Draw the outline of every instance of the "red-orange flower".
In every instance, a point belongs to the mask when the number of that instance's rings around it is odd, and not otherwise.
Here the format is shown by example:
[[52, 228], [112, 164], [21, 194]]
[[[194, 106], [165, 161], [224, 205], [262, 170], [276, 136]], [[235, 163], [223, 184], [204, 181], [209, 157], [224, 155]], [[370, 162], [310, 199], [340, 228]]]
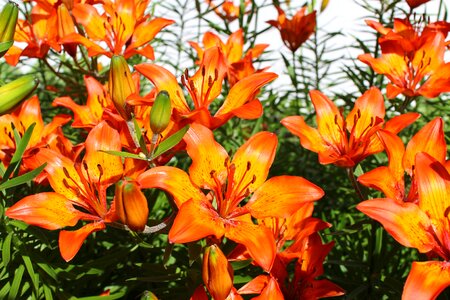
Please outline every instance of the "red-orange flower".
[[314, 11], [309, 14], [305, 14], [307, 7], [303, 7], [298, 11], [296, 13], [291, 20], [287, 18], [284, 11], [278, 6], [276, 6], [278, 13], [278, 19], [274, 20], [268, 21], [269, 24], [275, 27], [280, 31], [281, 37], [286, 46], [293, 52], [294, 52], [311, 36], [315, 29], [316, 25], [316, 12]]
[[[388, 155], [389, 165], [376, 168], [358, 177], [358, 181], [363, 185], [374, 188], [383, 192], [387, 198], [395, 199], [400, 202], [407, 201], [412, 202], [416, 202], [418, 198], [416, 182], [414, 174], [414, 169], [415, 157], [417, 153], [422, 152], [428, 153], [440, 162], [444, 164], [447, 151], [447, 147], [445, 141], [445, 136], [443, 128], [443, 122], [441, 118], [437, 118], [427, 124], [418, 132], [414, 136], [409, 142], [405, 150], [402, 140], [395, 134], [381, 129], [378, 134]], [[411, 184], [408, 194], [406, 193], [404, 175], [405, 171], [411, 179]]]
[[244, 47], [243, 29], [239, 29], [230, 35], [225, 44], [219, 36], [211, 32], [206, 32], [203, 37], [202, 43], [203, 41], [204, 50], [197, 42], [189, 42], [192, 47], [196, 50], [200, 61], [202, 61], [205, 50], [215, 47], [219, 47], [224, 56], [225, 62], [227, 69], [227, 76], [231, 86], [232, 86], [238, 81], [258, 71], [256, 71], [253, 65], [253, 60], [260, 56], [268, 45], [266, 44], [257, 44], [251, 49], [244, 53], [243, 47]]
[[[448, 216], [450, 204], [450, 174], [444, 165], [426, 153], [421, 152], [416, 155], [415, 162], [415, 173], [418, 195], [418, 204], [407, 202], [400, 202], [393, 199], [375, 199], [362, 202], [356, 207], [370, 217], [380, 222], [389, 233], [401, 244], [407, 247], [415, 248], [422, 253], [426, 253], [430, 260], [424, 262], [414, 262], [403, 291], [402, 299], [435, 299], [444, 289], [450, 285], [450, 222]], [[440, 258], [444, 261], [431, 260], [432, 258]]]
[[191, 77], [186, 73], [182, 78], [182, 83], [187, 89], [190, 95], [194, 105], [194, 110], [191, 110], [175, 77], [171, 72], [160, 66], [152, 64], [140, 64], [135, 66], [136, 70], [149, 79], [155, 86], [158, 91], [164, 90], [169, 93], [175, 115], [180, 122], [196, 122], [212, 129], [219, 127], [235, 116], [245, 119], [252, 119], [260, 117], [262, 113], [262, 106], [259, 100], [255, 98], [260, 88], [277, 77], [275, 73], [264, 72], [253, 74], [237, 82], [230, 90], [226, 98], [220, 108], [216, 111], [214, 115], [209, 111], [209, 106], [220, 94], [222, 90], [222, 84], [226, 70], [223, 55], [218, 47], [212, 47], [204, 52], [203, 59], [196, 73]]
[[[219, 17], [229, 22], [230, 22], [236, 19], [240, 16], [240, 2], [236, 5], [233, 3], [236, 1], [230, 0], [226, 0], [222, 1], [217, 4], [215, 4], [213, 0], [206, 0], [210, 6]], [[244, 9], [252, 2], [249, 0], [245, 0], [244, 3]]]
[[[294, 213], [306, 202], [317, 200], [323, 196], [323, 191], [319, 188], [301, 177], [287, 176], [274, 177], [266, 181], [269, 169], [273, 161], [278, 140], [274, 134], [266, 132], [256, 134], [240, 147], [231, 161], [224, 148], [215, 141], [212, 132], [205, 127], [194, 123], [184, 138], [187, 145], [187, 151], [192, 160], [188, 173], [173, 167], [157, 167], [143, 173], [137, 180], [143, 188], [160, 188], [171, 194], [179, 210], [169, 234], [169, 240], [173, 243], [184, 243], [198, 240], [212, 235], [217, 239], [224, 237], [244, 245], [255, 262], [265, 270], [270, 270], [276, 255], [275, 241], [267, 226], [252, 223], [252, 218], [279, 217], [287, 217]], [[245, 205], [240, 205], [247, 197], [251, 197]]]
[[365, 54], [358, 56], [358, 59], [367, 64], [376, 72], [387, 76], [391, 82], [387, 86], [387, 97], [391, 99], [402, 93], [406, 96], [413, 97], [421, 95], [428, 98], [432, 98], [437, 97], [440, 93], [450, 91], [450, 80], [447, 75], [450, 70], [450, 63], [445, 63], [444, 58], [446, 47], [445, 37], [450, 29], [450, 24], [445, 22], [428, 24], [420, 35], [408, 20], [396, 19], [394, 25], [394, 29], [384, 28], [381, 24], [372, 21], [368, 21], [369, 25], [378, 31], [383, 35], [379, 40], [381, 46], [382, 54], [379, 58], [375, 58], [370, 54]]
[[40, 164], [47, 163], [45, 170], [51, 186], [55, 192], [45, 192], [25, 197], [6, 211], [6, 216], [23, 221], [31, 225], [35, 225], [46, 229], [53, 230], [76, 225], [79, 220], [91, 221], [82, 227], [74, 231], [61, 230], [59, 237], [59, 246], [62, 257], [67, 261], [71, 260], [77, 253], [86, 237], [93, 232], [105, 229], [105, 223], [116, 221], [117, 217], [112, 205], [108, 208], [106, 197], [106, 189], [122, 176], [123, 169], [121, 158], [100, 151], [119, 151], [121, 147], [119, 134], [103, 121], [91, 131], [86, 140], [86, 154], [81, 163], [77, 163], [66, 157], [50, 149], [40, 149], [33, 158]]
[[411, 9], [413, 9], [421, 5], [430, 1], [431, 0], [406, 0], [407, 4], [409, 5]]
[[73, 155], [72, 150], [72, 145], [68, 139], [63, 134], [61, 127], [71, 120], [70, 116], [66, 115], [58, 115], [48, 124], [44, 124], [38, 97], [34, 96], [22, 103], [22, 105], [10, 114], [0, 116], [0, 160], [7, 167], [17, 147], [15, 141], [12, 126], [16, 128], [17, 132], [22, 136], [29, 127], [35, 122], [35, 126], [26, 150], [23, 156], [23, 162], [21, 166], [23, 170], [31, 170], [38, 167], [34, 158], [34, 152], [36, 149], [46, 147], [65, 155]]
[[[152, 48], [149, 43], [161, 29], [173, 23], [174, 21], [162, 18], [155, 18], [151, 20], [147, 20], [148, 16], [144, 14], [145, 7], [147, 7], [149, 0], [140, 1], [130, 0], [116, 0], [118, 1], [104, 0], [103, 3], [104, 14], [100, 14], [98, 10], [92, 5], [84, 3], [75, 4], [72, 10], [72, 13], [78, 23], [83, 26], [89, 39], [77, 33], [70, 34], [62, 39], [60, 43], [74, 43], [84, 45], [88, 50], [89, 56], [106, 55], [111, 58], [114, 55], [123, 55], [126, 59], [136, 54], [141, 55], [149, 59], [154, 59], [154, 53]], [[107, 45], [107, 50], [101, 46], [101, 41]]]
[[385, 111], [384, 100], [380, 91], [373, 86], [356, 101], [353, 109], [344, 121], [341, 111], [335, 105], [335, 104], [319, 91], [311, 91], [310, 96], [316, 111], [316, 116], [318, 128], [313, 128], [307, 125], [302, 116], [293, 116], [284, 118], [281, 122], [291, 132], [300, 138], [300, 142], [303, 147], [317, 153], [321, 164], [328, 164], [332, 163], [341, 167], [353, 167], [368, 156], [382, 151], [383, 147], [375, 133], [384, 126], [384, 129], [393, 133], [397, 133], [417, 119], [420, 115], [416, 113], [404, 114], [393, 118], [384, 124]]

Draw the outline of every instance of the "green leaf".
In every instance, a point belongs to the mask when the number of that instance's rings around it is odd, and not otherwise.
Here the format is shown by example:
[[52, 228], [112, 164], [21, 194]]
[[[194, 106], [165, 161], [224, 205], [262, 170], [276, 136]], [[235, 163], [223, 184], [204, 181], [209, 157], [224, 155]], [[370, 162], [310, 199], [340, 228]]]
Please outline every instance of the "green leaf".
[[144, 138], [142, 134], [141, 129], [135, 118], [133, 116], [133, 123], [135, 128], [136, 136], [140, 146], [142, 152], [147, 156], [148, 156], [148, 153]]
[[54, 269], [50, 266], [44, 263], [37, 263], [38, 266], [47, 274], [53, 279], [56, 281], [57, 279], [57, 275]]
[[0, 191], [5, 190], [9, 188], [23, 184], [30, 181], [40, 174], [47, 164], [45, 162], [44, 164], [37, 168], [27, 173], [14, 178], [8, 180], [0, 185]]
[[8, 298], [11, 299], [18, 299], [18, 294], [22, 280], [25, 269], [26, 268], [22, 265], [18, 265], [20, 266], [15, 270], [14, 274], [14, 278], [10, 288]]
[[11, 231], [6, 237], [3, 242], [2, 249], [2, 261], [5, 268], [9, 264], [11, 257], [11, 245], [12, 237], [13, 233]]
[[160, 143], [153, 154], [151, 158], [151, 160], [155, 159], [175, 146], [180, 142], [189, 128], [189, 125], [187, 125], [181, 129]]
[[25, 151], [32, 134], [34, 128], [36, 124], [37, 123], [34, 123], [30, 125], [30, 126], [25, 132], [19, 143], [17, 143], [16, 151], [15, 152], [11, 160], [10, 164], [5, 172], [2, 182], [6, 181], [13, 172], [17, 169]]
[[39, 293], [39, 274], [35, 273], [30, 257], [28, 256], [23, 255], [22, 258], [24, 262], [26, 269], [30, 277], [33, 284], [33, 287], [37, 296]]
[[231, 265], [234, 271], [236, 271], [245, 268], [251, 264], [253, 260], [251, 259], [247, 259], [249, 260], [235, 261], [230, 262]]
[[140, 155], [127, 152], [121, 151], [113, 151], [101, 150], [99, 151], [107, 153], [109, 154], [126, 158], [130, 158], [143, 160], [147, 160], [148, 159], [144, 156], [140, 156]]
[[[12, 46], [14, 41], [8, 41], [6, 42], [0, 42], [0, 53], [6, 53], [7, 50]], [[2, 56], [1, 54], [0, 57]]]

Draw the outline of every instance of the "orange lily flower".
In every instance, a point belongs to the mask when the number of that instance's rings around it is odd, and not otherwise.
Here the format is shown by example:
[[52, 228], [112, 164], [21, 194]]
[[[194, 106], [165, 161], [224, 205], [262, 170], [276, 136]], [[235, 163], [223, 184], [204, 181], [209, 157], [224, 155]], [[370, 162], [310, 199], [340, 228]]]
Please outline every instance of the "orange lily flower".
[[[224, 148], [215, 141], [212, 132], [204, 126], [193, 123], [184, 138], [188, 155], [193, 159], [188, 173], [176, 168], [165, 166], [153, 168], [140, 175], [137, 180], [142, 188], [160, 188], [171, 194], [179, 210], [169, 234], [169, 240], [173, 243], [186, 243], [213, 236], [217, 239], [226, 238], [244, 245], [255, 262], [265, 270], [270, 270], [276, 255], [275, 240], [269, 229], [261, 224], [255, 225], [250, 218], [281, 217], [287, 217], [294, 213], [306, 202], [317, 200], [323, 196], [323, 190], [301, 177], [287, 176], [274, 177], [266, 181], [269, 169], [273, 161], [278, 140], [274, 134], [266, 132], [256, 134], [240, 147], [231, 161]], [[241, 201], [251, 196], [246, 205], [240, 206]]]
[[197, 52], [200, 61], [202, 61], [205, 50], [214, 47], [219, 47], [224, 56], [227, 69], [227, 76], [231, 86], [232, 86], [238, 81], [258, 71], [254, 69], [252, 60], [258, 58], [263, 53], [265, 48], [267, 48], [268, 44], [257, 44], [245, 54], [243, 49], [244, 43], [243, 30], [239, 29], [230, 35], [226, 43], [221, 40], [219, 36], [211, 32], [206, 32], [203, 37], [202, 43], [203, 41], [204, 50], [198, 43], [190, 41], [189, 43]]
[[179, 121], [189, 122], [196, 122], [213, 129], [219, 127], [235, 116], [245, 119], [252, 119], [260, 117], [262, 113], [262, 106], [259, 100], [254, 98], [260, 88], [277, 77], [275, 73], [264, 72], [253, 74], [237, 82], [230, 90], [222, 105], [212, 117], [209, 106], [220, 94], [222, 90], [222, 84], [225, 73], [225, 65], [223, 60], [223, 56], [218, 47], [213, 47], [205, 51], [203, 59], [197, 72], [191, 77], [186, 73], [182, 78], [183, 85], [187, 88], [195, 107], [192, 112], [187, 103], [182, 90], [173, 74], [166, 69], [157, 65], [151, 64], [140, 64], [135, 66], [135, 69], [150, 80], [155, 86], [157, 91], [166, 90], [169, 94], [175, 114]]
[[[372, 87], [359, 98], [356, 101], [353, 109], [345, 120], [335, 104], [319, 91], [311, 91], [310, 96], [316, 111], [316, 116], [318, 128], [313, 128], [307, 125], [302, 116], [293, 116], [284, 118], [281, 122], [289, 131], [300, 138], [300, 142], [303, 147], [317, 153], [321, 164], [328, 164], [332, 163], [340, 167], [353, 167], [368, 156], [383, 151], [383, 146], [375, 133], [384, 126], [384, 129], [393, 133], [397, 133], [415, 121], [420, 115], [416, 113], [404, 114], [393, 118], [384, 124], [385, 109], [383, 96], [377, 88]], [[350, 133], [348, 137], [346, 130]]]
[[[444, 164], [446, 155], [447, 149], [443, 127], [443, 122], [441, 118], [437, 118], [427, 124], [418, 132], [414, 136], [409, 142], [405, 150], [402, 140], [397, 135], [381, 129], [378, 133], [380, 139], [383, 144], [389, 159], [389, 165], [376, 168], [358, 177], [358, 181], [363, 185], [374, 188], [383, 192], [387, 198], [394, 199], [400, 202], [406, 201], [413, 202], [417, 202], [417, 188], [414, 173], [415, 155], [420, 152], [424, 152], [429, 154], [440, 162]], [[405, 171], [410, 178], [411, 186], [407, 195], [405, 189], [404, 175]]]
[[[313, 210], [313, 202], [303, 204], [293, 215], [286, 218], [277, 218], [269, 217], [258, 221], [271, 229], [277, 244], [277, 254], [269, 275], [261, 275], [257, 277], [238, 290], [239, 294], [259, 294], [263, 298], [269, 295], [279, 295], [277, 299], [317, 299], [323, 297], [329, 297], [342, 295], [343, 291], [340, 287], [327, 280], [316, 280], [315, 278], [323, 274], [322, 263], [333, 244], [322, 245], [317, 232], [331, 226], [331, 225], [319, 219], [311, 217]], [[249, 259], [248, 254], [240, 245], [228, 256], [236, 260]], [[295, 259], [297, 263], [297, 271], [294, 279], [290, 278], [287, 268]], [[318, 259], [305, 259], [313, 254]]]
[[16, 149], [16, 147], [13, 130], [11, 126], [13, 125], [21, 136], [24, 134], [27, 129], [34, 123], [36, 124], [25, 152], [23, 156], [22, 169], [24, 171], [31, 170], [41, 165], [35, 163], [34, 155], [34, 151], [39, 148], [47, 147], [64, 155], [73, 155], [72, 146], [71, 142], [65, 137], [61, 129], [62, 126], [70, 121], [71, 117], [67, 115], [57, 115], [50, 123], [45, 125], [43, 120], [39, 101], [36, 95], [24, 102], [13, 113], [0, 116], [0, 160], [7, 167]]
[[21, 220], [29, 224], [52, 230], [76, 225], [79, 220], [91, 221], [82, 227], [74, 231], [60, 230], [59, 241], [60, 253], [64, 260], [69, 261], [76, 255], [88, 235], [96, 231], [102, 230], [107, 226], [104, 224], [118, 220], [112, 205], [108, 208], [106, 197], [106, 189], [122, 176], [123, 170], [121, 158], [99, 151], [103, 150], [110, 150], [119, 151], [121, 147], [119, 134], [104, 121], [91, 130], [86, 140], [86, 153], [82, 162], [78, 163], [50, 149], [39, 149], [34, 158], [41, 164], [47, 162], [45, 170], [51, 186], [55, 192], [45, 192], [25, 197], [7, 210], [5, 215], [11, 218]]
[[[261, 299], [305, 299], [310, 300], [328, 297], [340, 296], [344, 294], [344, 290], [327, 279], [315, 279], [323, 274], [323, 261], [333, 246], [333, 242], [323, 245], [319, 236], [316, 232], [306, 238], [304, 248], [299, 254], [298, 259], [295, 264], [294, 278], [290, 279], [288, 275], [283, 278], [278, 278], [272, 274], [268, 275], [259, 275], [237, 291], [241, 294], [259, 294]], [[277, 296], [274, 298], [270, 297]]]
[[384, 35], [379, 40], [383, 54], [379, 58], [375, 58], [370, 54], [361, 54], [358, 59], [370, 66], [376, 73], [386, 75], [391, 82], [387, 86], [387, 97], [390, 99], [394, 98], [401, 93], [408, 97], [423, 96], [429, 98], [437, 97], [440, 93], [450, 91], [450, 80], [446, 74], [450, 71], [450, 63], [445, 63], [444, 58], [446, 47], [445, 37], [450, 29], [450, 24], [444, 22], [440, 24], [434, 23], [427, 25], [420, 36], [408, 20], [395, 19], [394, 30], [385, 28], [376, 22], [369, 21], [368, 24]]
[[77, 128], [83, 128], [90, 129], [94, 127], [102, 121], [102, 117], [105, 109], [113, 110], [113, 105], [106, 88], [94, 78], [89, 76], [85, 76], [84, 81], [87, 91], [88, 96], [86, 101], [86, 105], [80, 105], [76, 103], [69, 97], [59, 97], [54, 100], [52, 106], [63, 106], [73, 111], [74, 115], [74, 122], [72, 123], [72, 127]]
[[409, 5], [411, 9], [413, 9], [421, 5], [430, 1], [431, 0], [406, 0], [407, 4]]
[[295, 52], [312, 34], [315, 30], [316, 24], [316, 12], [314, 11], [309, 14], [305, 14], [307, 7], [301, 8], [294, 16], [291, 20], [287, 18], [285, 13], [279, 6], [275, 6], [278, 12], [278, 20], [271, 20], [266, 23], [268, 23], [276, 28], [280, 31], [281, 37], [286, 46], [293, 52]]
[[422, 253], [426, 253], [429, 258], [440, 258], [444, 261], [432, 260], [421, 262], [413, 262], [412, 267], [405, 284], [403, 292], [402, 299], [435, 299], [444, 289], [450, 285], [450, 245], [449, 241], [450, 227], [448, 216], [448, 208], [450, 204], [450, 174], [443, 164], [426, 153], [421, 152], [416, 155], [415, 162], [415, 172], [418, 194], [418, 204], [407, 202], [400, 202], [393, 199], [375, 199], [362, 202], [356, 207], [362, 212], [381, 223], [388, 232], [401, 244], [407, 247], [415, 248]]
[[[215, 1], [211, 0], [207, 0], [208, 4], [213, 8], [215, 13], [221, 18], [226, 21], [230, 22], [236, 19], [240, 16], [240, 4], [235, 5], [233, 0], [226, 0], [222, 1], [219, 5], [212, 3]], [[244, 3], [244, 7], [247, 7], [251, 2], [250, 0], [246, 0]]]
[[[104, 13], [101, 15], [93, 5], [87, 4], [75, 4], [72, 10], [72, 13], [78, 23], [83, 26], [89, 39], [77, 33], [72, 33], [62, 39], [61, 43], [83, 44], [88, 50], [88, 56], [104, 55], [111, 57], [114, 55], [123, 55], [126, 59], [136, 54], [141, 55], [149, 59], [154, 59], [153, 48], [148, 44], [156, 35], [160, 31], [165, 27], [173, 23], [174, 21], [162, 18], [156, 18], [147, 22], [148, 16], [144, 15], [144, 11], [147, 6], [149, 1], [120, 0], [114, 1], [107, 0], [103, 2]], [[108, 49], [103, 48], [100, 44], [94, 42], [103, 42], [107, 45]]]

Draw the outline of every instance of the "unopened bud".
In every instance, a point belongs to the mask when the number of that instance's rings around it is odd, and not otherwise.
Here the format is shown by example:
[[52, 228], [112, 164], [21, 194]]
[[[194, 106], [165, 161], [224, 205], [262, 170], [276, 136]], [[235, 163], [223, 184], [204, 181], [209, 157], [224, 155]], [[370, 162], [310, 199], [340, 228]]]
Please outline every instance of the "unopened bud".
[[34, 91], [38, 84], [38, 82], [33, 75], [27, 75], [19, 78], [7, 84], [0, 87], [0, 115], [2, 115], [10, 112], [24, 100], [29, 97], [32, 92]]
[[[75, 33], [75, 26], [72, 18], [68, 9], [64, 3], [61, 3], [58, 7], [57, 11], [58, 21], [57, 27], [59, 39], [70, 34]], [[64, 49], [73, 57], [77, 56], [76, 55], [77, 45], [76, 43], [67, 43], [69, 44], [64, 44]]]
[[3, 8], [3, 9], [0, 13], [0, 58], [4, 55], [13, 44], [14, 40], [14, 36], [16, 24], [18, 16], [18, 7], [16, 3], [12, 2], [8, 2]]
[[159, 134], [165, 130], [169, 124], [171, 116], [171, 103], [170, 98], [168, 92], [163, 90], [158, 93], [152, 107], [150, 114], [150, 126], [153, 133]]
[[134, 181], [121, 180], [116, 184], [115, 195], [115, 201], [116, 213], [122, 223], [128, 226], [132, 231], [143, 231], [147, 223], [149, 213], [147, 199]]
[[114, 55], [111, 60], [111, 63], [109, 77], [109, 91], [113, 102], [116, 109], [123, 118], [127, 121], [131, 119], [131, 109], [126, 102], [127, 97], [134, 93], [136, 88], [134, 83], [132, 79], [131, 73], [128, 65], [124, 57], [118, 55]]
[[204, 253], [203, 260], [203, 266], [202, 275], [204, 283], [213, 299], [218, 300], [225, 300], [230, 293], [233, 286], [233, 270], [226, 257], [217, 245], [213, 245], [206, 248]]

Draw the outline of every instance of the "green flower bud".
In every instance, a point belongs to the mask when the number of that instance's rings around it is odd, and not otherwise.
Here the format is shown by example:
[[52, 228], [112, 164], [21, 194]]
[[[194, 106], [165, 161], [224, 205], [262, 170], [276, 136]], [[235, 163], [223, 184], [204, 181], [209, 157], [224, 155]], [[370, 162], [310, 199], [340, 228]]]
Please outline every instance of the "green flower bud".
[[33, 75], [27, 75], [19, 78], [7, 84], [0, 87], [0, 115], [8, 113], [11, 111], [24, 100], [29, 97], [38, 85], [38, 81], [34, 77]]
[[165, 130], [169, 124], [171, 116], [171, 103], [170, 98], [168, 92], [163, 90], [158, 93], [152, 107], [150, 114], [150, 125], [151, 129], [154, 134], [159, 134]]
[[12, 2], [8, 2], [3, 8], [0, 14], [0, 58], [4, 55], [13, 44], [14, 40], [14, 36], [16, 24], [18, 16], [18, 7], [16, 3]]

